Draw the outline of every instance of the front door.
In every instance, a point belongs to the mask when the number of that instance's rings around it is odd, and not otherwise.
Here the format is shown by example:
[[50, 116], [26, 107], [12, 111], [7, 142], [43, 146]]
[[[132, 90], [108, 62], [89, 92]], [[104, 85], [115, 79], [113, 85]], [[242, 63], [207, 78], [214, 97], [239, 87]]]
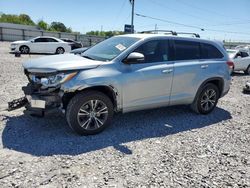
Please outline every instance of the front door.
[[146, 59], [142, 62], [135, 64], [126, 65], [127, 67], [126, 72], [124, 72], [123, 95], [123, 111], [125, 112], [143, 109], [153, 108], [163, 106], [168, 106], [169, 102], [171, 91], [173, 75], [174, 70], [173, 67], [173, 62], [169, 61], [168, 44], [168, 40], [152, 40], [154, 41], [149, 41], [143, 44], [133, 52], [138, 52], [143, 54]]

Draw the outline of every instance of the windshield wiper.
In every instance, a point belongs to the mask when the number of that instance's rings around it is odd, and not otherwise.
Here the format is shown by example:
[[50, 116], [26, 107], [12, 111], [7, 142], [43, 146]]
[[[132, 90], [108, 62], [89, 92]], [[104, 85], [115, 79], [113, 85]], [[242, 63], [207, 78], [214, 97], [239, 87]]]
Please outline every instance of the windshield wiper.
[[95, 60], [95, 59], [91, 57], [86, 55], [82, 55], [82, 57], [93, 60]]

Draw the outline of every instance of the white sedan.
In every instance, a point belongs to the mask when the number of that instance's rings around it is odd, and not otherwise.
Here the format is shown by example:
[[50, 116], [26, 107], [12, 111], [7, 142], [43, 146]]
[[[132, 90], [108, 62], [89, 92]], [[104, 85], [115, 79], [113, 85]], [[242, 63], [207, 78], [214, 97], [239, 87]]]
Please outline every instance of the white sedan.
[[227, 51], [231, 60], [233, 61], [234, 65], [233, 71], [243, 71], [246, 73], [244, 74], [249, 74], [250, 76], [250, 57], [248, 53], [244, 50], [236, 49], [228, 49]]
[[71, 50], [71, 48], [68, 43], [65, 42], [57, 38], [53, 37], [50, 37], [41, 36], [34, 38], [27, 41], [18, 41], [12, 42], [10, 46], [11, 52], [15, 52], [19, 51], [23, 54], [34, 53], [49, 53], [62, 54], [66, 52], [70, 52]]

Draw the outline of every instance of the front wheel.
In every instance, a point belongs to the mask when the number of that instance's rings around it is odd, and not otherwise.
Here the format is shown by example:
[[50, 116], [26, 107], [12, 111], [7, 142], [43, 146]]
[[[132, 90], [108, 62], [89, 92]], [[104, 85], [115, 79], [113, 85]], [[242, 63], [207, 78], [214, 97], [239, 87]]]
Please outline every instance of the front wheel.
[[203, 87], [201, 91], [196, 98], [191, 106], [194, 111], [199, 114], [207, 114], [213, 111], [217, 104], [219, 97], [219, 90], [217, 86], [211, 83], [208, 83]]
[[28, 46], [21, 46], [19, 49], [20, 53], [25, 54], [29, 54], [30, 50]]
[[64, 54], [65, 51], [64, 48], [60, 47], [56, 49], [56, 54]]
[[96, 134], [104, 130], [110, 123], [112, 119], [113, 115], [113, 104], [109, 97], [102, 93], [97, 91], [86, 91], [88, 92], [78, 94], [72, 98], [67, 107], [66, 114], [66, 118], [69, 125], [75, 132], [81, 135], [91, 135]]

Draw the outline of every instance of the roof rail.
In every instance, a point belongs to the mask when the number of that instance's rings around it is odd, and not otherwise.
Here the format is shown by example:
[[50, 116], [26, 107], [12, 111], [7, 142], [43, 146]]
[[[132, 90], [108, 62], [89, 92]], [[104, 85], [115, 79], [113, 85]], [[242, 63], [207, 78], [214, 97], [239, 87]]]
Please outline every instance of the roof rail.
[[187, 35], [191, 35], [197, 38], [200, 38], [200, 35], [196, 33], [182, 32], [177, 32], [177, 36], [179, 34]]
[[143, 31], [138, 33], [144, 34], [145, 33], [151, 33], [156, 34], [160, 32], [166, 34], [171, 34], [175, 36], [178, 36], [178, 34], [185, 35], [191, 35], [197, 38], [200, 38], [200, 35], [196, 33], [182, 32], [177, 32], [170, 30], [150, 30], [146, 31]]
[[169, 34], [176, 35], [178, 34], [174, 31], [170, 30], [149, 30], [147, 31], [143, 31], [138, 33], [143, 33], [141, 34], [146, 33], [151, 33], [156, 34], [160, 32], [161, 32], [165, 34]]

